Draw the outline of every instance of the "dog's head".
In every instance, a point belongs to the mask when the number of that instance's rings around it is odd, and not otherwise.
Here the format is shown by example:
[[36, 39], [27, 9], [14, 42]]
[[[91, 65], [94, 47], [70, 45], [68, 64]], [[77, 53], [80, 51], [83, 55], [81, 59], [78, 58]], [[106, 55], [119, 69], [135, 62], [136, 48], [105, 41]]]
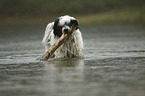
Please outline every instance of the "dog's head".
[[[67, 15], [65, 16], [60, 17], [55, 20], [54, 27], [53, 26], [54, 30], [54, 35], [60, 37], [61, 37], [62, 33], [68, 34], [67, 33], [69, 34], [72, 30], [71, 29], [72, 26], [78, 26], [78, 22], [77, 21], [74, 17], [71, 17]], [[76, 30], [78, 29], [77, 27]]]

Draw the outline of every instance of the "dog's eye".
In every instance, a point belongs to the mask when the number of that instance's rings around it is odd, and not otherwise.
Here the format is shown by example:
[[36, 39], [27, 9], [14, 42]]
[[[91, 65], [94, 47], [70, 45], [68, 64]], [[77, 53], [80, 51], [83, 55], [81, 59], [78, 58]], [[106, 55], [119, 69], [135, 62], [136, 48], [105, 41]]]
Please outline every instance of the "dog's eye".
[[69, 23], [68, 26], [71, 27], [72, 25], [72, 23]]
[[68, 26], [69, 26], [70, 28], [71, 24], [67, 22], [65, 22], [65, 24], [61, 27]]
[[59, 28], [62, 28], [64, 26], [59, 26]]

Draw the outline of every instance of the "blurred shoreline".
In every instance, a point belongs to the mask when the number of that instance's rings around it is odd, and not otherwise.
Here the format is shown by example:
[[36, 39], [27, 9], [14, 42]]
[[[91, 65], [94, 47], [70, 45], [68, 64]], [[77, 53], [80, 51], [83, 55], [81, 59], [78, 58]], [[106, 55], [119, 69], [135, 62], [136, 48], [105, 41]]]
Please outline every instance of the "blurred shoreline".
[[80, 25], [94, 25], [111, 24], [145, 24], [145, 12], [144, 14], [145, 8], [143, 7], [144, 8], [139, 7], [141, 8], [128, 8], [119, 10], [115, 10], [111, 11], [97, 13], [83, 14], [54, 14], [42, 16], [40, 14], [39, 16], [35, 15], [31, 16], [27, 15], [21, 16], [0, 16], [0, 25], [17, 24], [46, 24], [50, 22], [52, 22], [58, 17], [64, 15], [70, 15], [75, 17], [79, 21]]

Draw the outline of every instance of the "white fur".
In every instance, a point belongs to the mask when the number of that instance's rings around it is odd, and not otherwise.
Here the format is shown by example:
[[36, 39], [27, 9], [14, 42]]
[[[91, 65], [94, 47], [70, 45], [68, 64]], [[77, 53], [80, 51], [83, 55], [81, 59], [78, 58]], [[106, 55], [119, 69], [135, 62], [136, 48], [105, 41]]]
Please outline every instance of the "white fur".
[[[82, 57], [83, 43], [82, 35], [79, 29], [78, 29], [76, 30], [75, 30], [66, 42], [65, 42], [54, 52], [54, 56], [57, 58], [62, 58], [66, 57], [64, 58], [71, 57]], [[42, 42], [45, 46], [45, 52], [49, 50], [48, 49], [60, 38], [58, 37], [56, 37], [53, 33], [54, 30], [53, 29], [54, 22], [50, 23], [49, 23], [46, 28], [44, 37], [42, 41]], [[67, 21], [70, 21], [70, 19], [74, 19], [74, 18], [69, 16], [65, 16], [63, 17], [59, 17], [62, 18], [60, 21], [61, 24]]]
[[76, 18], [72, 17], [71, 17], [67, 15], [63, 16], [61, 16], [60, 19], [59, 25], [64, 25], [65, 22], [70, 22], [70, 20], [74, 20]]

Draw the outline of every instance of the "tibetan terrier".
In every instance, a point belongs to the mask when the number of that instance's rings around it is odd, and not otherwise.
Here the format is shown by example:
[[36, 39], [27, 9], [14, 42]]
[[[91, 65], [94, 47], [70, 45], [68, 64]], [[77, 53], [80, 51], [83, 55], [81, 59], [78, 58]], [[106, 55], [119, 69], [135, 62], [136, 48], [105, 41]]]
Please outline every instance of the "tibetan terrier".
[[[49, 23], [46, 28], [44, 36], [42, 42], [44, 44], [45, 48], [45, 52], [49, 50], [48, 49], [63, 35], [61, 34], [68, 34], [72, 31], [71, 28], [73, 26], [78, 26], [78, 22], [75, 18], [67, 15], [63, 16], [62, 16], [58, 18], [53, 22]], [[75, 30], [68, 39], [69, 40], [67, 40], [54, 52], [53, 57], [58, 58], [69, 58], [78, 57], [82, 57], [83, 43], [82, 35], [79, 29], [79, 27], [77, 27]]]

